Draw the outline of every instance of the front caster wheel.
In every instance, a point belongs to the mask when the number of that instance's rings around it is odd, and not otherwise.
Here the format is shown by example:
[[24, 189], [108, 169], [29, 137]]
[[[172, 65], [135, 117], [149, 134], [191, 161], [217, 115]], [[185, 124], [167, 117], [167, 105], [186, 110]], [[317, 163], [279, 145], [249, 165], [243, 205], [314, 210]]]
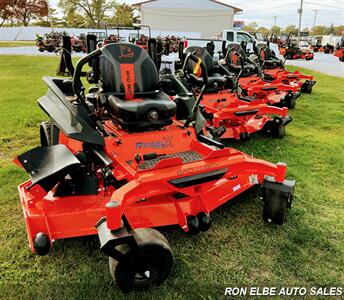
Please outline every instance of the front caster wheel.
[[278, 139], [282, 139], [285, 135], [286, 134], [286, 130], [284, 124], [282, 123], [280, 124], [274, 124], [274, 125], [271, 130], [271, 134], [272, 138]]
[[286, 196], [279, 191], [270, 189], [265, 191], [264, 199], [263, 220], [269, 223], [273, 223], [278, 225], [282, 225], [285, 223], [287, 214], [287, 210], [289, 201], [288, 197], [283, 197]]
[[268, 121], [265, 125], [263, 129], [263, 131], [266, 135], [276, 139], [281, 139], [285, 136], [286, 132], [285, 125], [284, 125], [282, 120], [278, 118], [272, 121]]
[[51, 243], [49, 237], [44, 233], [40, 232], [36, 234], [33, 241], [34, 249], [36, 254], [42, 256], [46, 255], [50, 252], [51, 248]]
[[296, 98], [293, 96], [289, 97], [289, 98], [287, 102], [287, 105], [288, 109], [294, 109], [296, 106]]
[[311, 94], [313, 89], [313, 85], [306, 82], [306, 83], [303, 84], [301, 88], [301, 92], [309, 94]]
[[[110, 272], [113, 279], [121, 290], [125, 292], [138, 291], [143, 291], [155, 286], [162, 284], [166, 279], [170, 273], [173, 263], [173, 255], [169, 243], [161, 233], [156, 230], [148, 228], [135, 230], [137, 237], [137, 242], [140, 252], [135, 251], [125, 244], [115, 248], [123, 254], [123, 259], [119, 262], [110, 257], [109, 262]], [[143, 257], [144, 258], [147, 270], [141, 272], [139, 267]]]

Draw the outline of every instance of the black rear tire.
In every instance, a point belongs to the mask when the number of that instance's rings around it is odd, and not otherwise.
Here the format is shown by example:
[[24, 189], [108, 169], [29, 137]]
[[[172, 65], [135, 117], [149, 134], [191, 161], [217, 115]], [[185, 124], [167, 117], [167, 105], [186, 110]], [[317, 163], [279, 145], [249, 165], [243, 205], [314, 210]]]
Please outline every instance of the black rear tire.
[[278, 225], [282, 225], [286, 222], [288, 203], [288, 199], [281, 197], [281, 192], [276, 190], [268, 189], [270, 190], [266, 190], [265, 200], [264, 202], [263, 217], [264, 221], [268, 222], [269, 223], [273, 223]]
[[[145, 272], [146, 276], [138, 274], [133, 268], [141, 257], [131, 250], [128, 245], [121, 245], [116, 248], [125, 256], [126, 260], [119, 262], [110, 257], [109, 262], [110, 272], [113, 279], [117, 284], [120, 289], [124, 292], [139, 291], [144, 291], [154, 286], [157, 286], [163, 283], [167, 278], [171, 271], [173, 263], [173, 255], [169, 244], [164, 236], [156, 230], [148, 228], [135, 230], [138, 237], [137, 241], [141, 252], [145, 258], [148, 265], [148, 270]], [[130, 264], [126, 262], [130, 260]]]
[[51, 123], [49, 122], [42, 122], [40, 126], [40, 142], [42, 147], [46, 147], [51, 146]]
[[47, 121], [46, 122], [42, 122], [40, 126], [40, 142], [42, 147], [47, 147], [55, 145], [58, 143], [59, 130], [55, 125], [54, 128], [54, 135], [52, 140], [52, 135], [51, 128], [52, 130], [51, 123]]

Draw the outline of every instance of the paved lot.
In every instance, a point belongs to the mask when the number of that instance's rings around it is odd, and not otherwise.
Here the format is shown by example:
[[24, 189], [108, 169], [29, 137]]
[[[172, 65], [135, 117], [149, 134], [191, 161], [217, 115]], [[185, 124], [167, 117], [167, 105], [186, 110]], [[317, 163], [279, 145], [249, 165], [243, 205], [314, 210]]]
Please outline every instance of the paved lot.
[[[326, 74], [344, 77], [344, 63], [340, 62], [338, 58], [332, 55], [327, 55], [323, 53], [315, 53], [315, 58], [311, 61], [297, 60], [293, 60], [287, 61], [287, 65], [290, 65], [302, 67], [321, 72]], [[54, 53], [42, 52], [44, 53], [39, 52], [36, 47], [14, 47], [12, 48], [0, 48], [0, 55], [23, 55], [46, 56], [55, 56], [59, 54]], [[82, 53], [73, 53], [74, 56], [82, 56]]]
[[[29, 46], [27, 47], [10, 47], [6, 48], [6, 47], [1, 48], [0, 46], [0, 55], [20, 55], [39, 56], [49, 56], [53, 57], [59, 55], [59, 53], [55, 53], [53, 52], [51, 53], [46, 51], [42, 52], [37, 51], [37, 47], [33, 47]], [[73, 53], [73, 56], [81, 56], [84, 54], [82, 53]]]
[[314, 60], [310, 61], [300, 60], [288, 60], [286, 64], [289, 65], [302, 67], [321, 72], [326, 74], [333, 75], [341, 77], [344, 77], [344, 63], [339, 61], [338, 57], [333, 56], [335, 55], [320, 53], [315, 53], [315, 55]]

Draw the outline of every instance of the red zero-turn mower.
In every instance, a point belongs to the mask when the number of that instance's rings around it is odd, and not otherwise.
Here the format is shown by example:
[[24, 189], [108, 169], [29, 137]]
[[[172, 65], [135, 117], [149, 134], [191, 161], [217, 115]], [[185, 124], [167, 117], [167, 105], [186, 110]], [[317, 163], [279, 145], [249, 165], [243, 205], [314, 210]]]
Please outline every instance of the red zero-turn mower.
[[248, 58], [243, 48], [237, 44], [231, 44], [227, 49], [225, 58], [222, 62], [228, 71], [237, 75], [238, 81], [243, 94], [250, 97], [254, 97], [261, 100], [264, 103], [280, 107], [287, 107], [291, 109], [295, 108], [296, 100], [300, 95], [298, 85], [294, 85], [286, 84], [280, 81], [272, 82], [274, 83], [265, 80], [259, 64]]
[[[41, 124], [41, 146], [27, 152], [17, 157], [16, 162], [28, 172], [31, 179], [19, 186], [20, 200], [23, 208], [28, 237], [32, 251], [40, 255], [48, 254], [55, 240], [98, 234], [102, 251], [109, 256], [110, 274], [123, 291], [142, 290], [162, 283], [169, 275], [173, 261], [170, 245], [164, 236], [152, 227], [179, 225], [181, 229], [192, 234], [208, 230], [211, 224], [210, 212], [256, 184], [263, 186], [264, 211], [263, 216], [267, 222], [281, 224], [285, 221], [287, 209], [291, 205], [294, 188], [294, 181], [285, 180], [286, 165], [282, 163], [274, 164], [253, 158], [235, 149], [227, 148], [203, 135], [201, 130], [197, 131], [199, 98], [195, 102], [189, 118], [185, 121], [173, 120], [178, 106], [159, 87], [158, 73], [153, 62], [144, 50], [135, 45], [120, 43], [106, 45], [82, 58], [76, 66], [73, 80], [45, 77], [44, 81], [48, 86], [48, 93], [38, 100], [40, 106], [49, 116], [52, 122]], [[100, 84], [92, 89], [87, 95], [81, 81], [82, 67], [88, 63], [98, 66]]]
[[341, 62], [344, 62], [344, 37], [342, 37], [341, 41], [337, 44], [334, 54], [334, 56], [338, 57]]
[[284, 58], [288, 60], [302, 59], [303, 60], [313, 60], [314, 58], [314, 53], [311, 51], [302, 49], [299, 47], [294, 43], [290, 41], [289, 41], [287, 45], [284, 46], [284, 51], [282, 51]]
[[[262, 132], [275, 138], [282, 138], [285, 134], [285, 126], [289, 124], [292, 120], [286, 107], [280, 108], [268, 105], [265, 100], [242, 96], [237, 91], [238, 89], [235, 77], [224, 70], [224, 75], [221, 75], [223, 68], [222, 66], [215, 66], [212, 58], [208, 52], [203, 48], [199, 47], [190, 47], [186, 49], [186, 53], [191, 53], [200, 59], [196, 63], [189, 60], [185, 61], [184, 66], [184, 75], [190, 87], [196, 94], [205, 93], [202, 99], [202, 113], [207, 121], [207, 127], [214, 139], [226, 139], [247, 140], [252, 133], [258, 132]], [[199, 66], [204, 63], [208, 75], [209, 73], [207, 91], [204, 91], [203, 69]]]
[[255, 49], [262, 67], [264, 75], [264, 79], [273, 83], [280, 83], [289, 84], [294, 87], [296, 86], [299, 87], [300, 91], [304, 93], [312, 93], [313, 86], [317, 83], [314, 80], [313, 76], [301, 74], [301, 73], [297, 71], [293, 72], [289, 72], [285, 70], [284, 62], [273, 55], [271, 50], [268, 45], [264, 44], [262, 45], [257, 45]]

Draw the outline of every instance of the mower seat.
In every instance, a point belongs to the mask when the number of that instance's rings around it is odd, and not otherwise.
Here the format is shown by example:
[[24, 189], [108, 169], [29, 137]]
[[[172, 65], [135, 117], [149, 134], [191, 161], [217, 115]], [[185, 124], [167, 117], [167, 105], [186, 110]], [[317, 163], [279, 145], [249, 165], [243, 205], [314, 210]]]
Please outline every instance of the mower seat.
[[161, 128], [172, 123], [172, 119], [176, 112], [176, 105], [165, 93], [161, 91], [157, 70], [154, 63], [147, 53], [141, 47], [127, 43], [114, 43], [104, 46], [102, 50], [103, 54], [99, 57], [100, 84], [101, 96], [105, 96], [108, 110], [111, 114], [113, 121], [124, 129], [132, 131], [141, 131]]
[[[211, 75], [213, 76], [209, 77], [208, 78], [208, 84], [209, 86], [214, 88], [224, 86], [227, 81], [227, 78], [216, 73], [212, 73]], [[198, 86], [203, 86], [204, 84], [203, 78], [197, 76], [193, 74], [190, 74], [190, 76], [195, 83], [197, 83]]]
[[[193, 46], [195, 47], [190, 47], [186, 49], [186, 54], [192, 53], [201, 59], [204, 63], [207, 69], [208, 75], [208, 84], [207, 93], [212, 93], [217, 92], [225, 88], [232, 88], [232, 79], [226, 75], [222, 75], [218, 72], [220, 72], [220, 67], [215, 65], [212, 56], [208, 53], [206, 49], [199, 47]], [[201, 74], [194, 74], [195, 67], [196, 65], [194, 61], [189, 61], [187, 68], [188, 72], [193, 84], [201, 88], [204, 84], [203, 77], [202, 79]]]
[[284, 67], [284, 65], [283, 61], [274, 56], [271, 50], [268, 45], [264, 44], [259, 47], [258, 52], [259, 56], [261, 61], [264, 62], [264, 67], [271, 69], [277, 68]]
[[108, 97], [108, 102], [112, 113], [115, 117], [116, 122], [126, 129], [133, 131], [143, 131], [149, 129], [157, 129], [171, 124], [176, 111], [176, 103], [170, 99], [168, 95], [163, 92], [159, 92], [154, 97], [139, 99], [132, 101], [123, 100], [113, 94]]
[[248, 58], [247, 59], [246, 53], [242, 47], [238, 44], [232, 44], [228, 46], [227, 53], [225, 59], [226, 65], [229, 69], [231, 71], [238, 74], [242, 69], [242, 71], [241, 76], [244, 77], [259, 74], [258, 65]]

